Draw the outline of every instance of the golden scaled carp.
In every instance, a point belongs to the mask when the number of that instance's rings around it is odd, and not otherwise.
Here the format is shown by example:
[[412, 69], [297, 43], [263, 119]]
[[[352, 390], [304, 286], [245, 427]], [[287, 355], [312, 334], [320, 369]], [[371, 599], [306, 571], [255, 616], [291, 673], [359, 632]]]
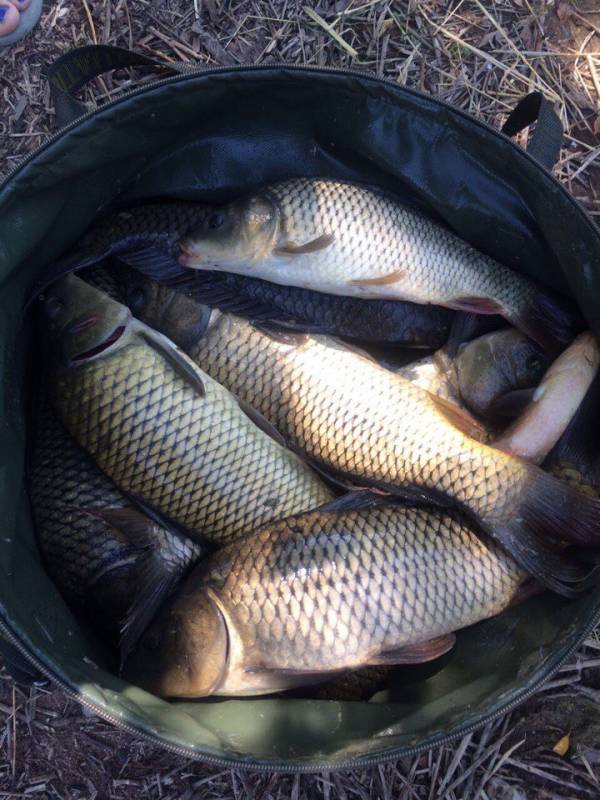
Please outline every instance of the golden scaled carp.
[[480, 252], [449, 230], [395, 199], [363, 186], [326, 179], [296, 178], [268, 186], [258, 193], [211, 212], [181, 243], [180, 264], [197, 269], [221, 270], [337, 295], [404, 300], [483, 314], [500, 314], [555, 355], [574, 338], [577, 320], [563, 299]]
[[[513, 554], [520, 564], [548, 586], [568, 594], [574, 568], [551, 550], [550, 540], [568, 538], [584, 545], [600, 545], [600, 505], [573, 492], [535, 466], [485, 445], [468, 434], [480, 435], [483, 431], [467, 413], [386, 370], [367, 357], [331, 339], [266, 332], [237, 317], [214, 311], [205, 333], [186, 351], [202, 369], [261, 414], [291, 445], [327, 471], [359, 485], [374, 485], [391, 493], [424, 492], [442, 502], [458, 504]], [[156, 293], [171, 297], [172, 290], [149, 285], [147, 309], [160, 308]], [[161, 318], [151, 311], [145, 317], [150, 324], [161, 325]]]
[[[352, 510], [319, 510], [274, 523], [252, 536], [224, 548], [196, 568], [149, 627], [125, 668], [126, 679], [164, 697], [200, 697], [210, 695], [254, 695], [284, 690], [331, 678], [334, 673], [375, 664], [419, 663], [436, 658], [454, 646], [454, 631], [495, 615], [518, 600], [526, 575], [502, 549], [482, 542], [461, 516], [440, 509], [385, 506]], [[345, 506], [348, 497], [329, 505]]]
[[331, 498], [331, 493], [303, 462], [256, 427], [229, 392], [197, 368], [172, 342], [131, 317], [128, 309], [70, 274], [48, 292], [43, 302], [45, 321], [54, 344], [51, 370], [51, 392], [54, 405], [71, 434], [121, 490], [142, 501], [195, 537], [204, 537], [217, 544], [228, 541], [274, 519], [316, 507]]

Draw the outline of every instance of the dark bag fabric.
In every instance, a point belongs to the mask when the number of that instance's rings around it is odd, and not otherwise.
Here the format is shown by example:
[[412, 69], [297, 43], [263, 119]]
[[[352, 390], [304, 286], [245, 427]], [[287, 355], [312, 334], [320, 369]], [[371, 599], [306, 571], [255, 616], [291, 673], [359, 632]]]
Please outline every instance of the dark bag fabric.
[[[25, 366], [29, 332], [20, 312], [29, 287], [51, 262], [76, 241], [99, 212], [112, 205], [125, 205], [156, 197], [220, 202], [287, 176], [315, 176], [354, 180], [383, 187], [445, 222], [470, 243], [516, 270], [574, 296], [594, 333], [600, 334], [600, 231], [549, 171], [559, 151], [561, 132], [557, 117], [540, 94], [525, 97], [505, 123], [504, 134], [438, 101], [390, 82], [353, 72], [285, 66], [221, 68], [167, 77], [85, 115], [73, 93], [95, 74], [115, 66], [157, 66], [151, 60], [114, 48], [84, 48], [61, 59], [48, 74], [62, 122], [80, 116], [34, 153], [0, 186], [0, 506], [4, 523], [0, 544], [0, 624], [12, 644], [12, 664], [24, 656], [33, 664], [20, 673], [23, 680], [40, 679], [39, 670], [104, 717], [195, 758], [256, 768], [307, 770], [373, 763], [416, 751], [464, 734], [521, 702], [560, 666], [596, 623], [600, 610], [600, 588], [573, 602], [546, 594], [458, 634], [456, 650], [439, 663], [396, 670], [387, 689], [369, 703], [321, 701], [281, 697], [167, 703], [127, 684], [108, 671], [106, 654], [93, 636], [78, 625], [44, 571], [38, 555], [25, 491], [24, 464], [27, 429]], [[538, 119], [527, 153], [508, 137]]]

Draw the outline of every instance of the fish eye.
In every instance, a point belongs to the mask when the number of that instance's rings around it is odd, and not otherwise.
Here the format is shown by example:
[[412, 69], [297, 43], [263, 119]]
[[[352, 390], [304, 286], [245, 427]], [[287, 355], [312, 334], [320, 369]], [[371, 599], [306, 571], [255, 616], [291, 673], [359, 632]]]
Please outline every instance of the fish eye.
[[55, 318], [59, 315], [62, 310], [64, 306], [64, 300], [54, 295], [50, 295], [50, 296], [46, 298], [44, 306], [46, 314], [51, 318]]
[[128, 304], [132, 310], [138, 310], [144, 307], [146, 299], [146, 291], [142, 286], [136, 285], [128, 293], [127, 300]]
[[217, 211], [210, 214], [207, 219], [207, 224], [209, 228], [213, 229], [217, 229], [221, 227], [225, 221], [225, 217], [224, 213], [220, 211]]

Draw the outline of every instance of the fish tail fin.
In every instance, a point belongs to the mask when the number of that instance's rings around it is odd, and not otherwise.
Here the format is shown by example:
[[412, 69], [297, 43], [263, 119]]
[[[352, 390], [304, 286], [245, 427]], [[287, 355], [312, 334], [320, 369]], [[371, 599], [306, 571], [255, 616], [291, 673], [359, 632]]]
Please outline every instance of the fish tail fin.
[[544, 587], [564, 597], [573, 598], [578, 596], [587, 589], [590, 570], [564, 553], [554, 544], [544, 540], [519, 524], [510, 524], [503, 526], [494, 526], [493, 536], [498, 542], [527, 573]]
[[136, 586], [132, 588], [131, 602], [121, 626], [119, 647], [122, 665], [160, 606], [189, 568], [200, 556], [202, 548], [189, 540], [175, 528], [153, 514], [149, 516], [136, 507], [119, 508], [87, 508], [86, 512], [101, 519], [122, 534], [129, 541], [137, 556], [136, 567]]
[[600, 548], [600, 500], [581, 494], [552, 476], [529, 464], [530, 477], [522, 491], [518, 503], [513, 504], [507, 518], [496, 520], [490, 527], [490, 532], [524, 569], [545, 586], [565, 596], [575, 596], [589, 587], [590, 568], [572, 558], [564, 550], [564, 544], [575, 544], [585, 548]]
[[561, 297], [549, 291], [539, 289], [530, 294], [526, 302], [521, 305], [517, 312], [506, 314], [506, 318], [524, 333], [536, 342], [552, 357], [556, 357], [572, 342], [575, 337], [584, 327], [581, 318], [571, 302], [566, 298]]
[[600, 500], [580, 492], [541, 470], [537, 469], [535, 479], [528, 488], [528, 492], [523, 510], [527, 526], [538, 535], [551, 537], [555, 541], [568, 543], [594, 549], [600, 549]]

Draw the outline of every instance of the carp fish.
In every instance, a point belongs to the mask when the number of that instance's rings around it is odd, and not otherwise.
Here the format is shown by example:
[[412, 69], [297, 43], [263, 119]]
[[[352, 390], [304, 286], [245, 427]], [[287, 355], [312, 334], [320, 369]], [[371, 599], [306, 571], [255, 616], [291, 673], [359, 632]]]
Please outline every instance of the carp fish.
[[527, 575], [499, 546], [483, 543], [461, 516], [444, 510], [387, 506], [349, 510], [347, 496], [319, 510], [274, 523], [242, 541], [227, 546], [196, 568], [151, 625], [125, 667], [125, 678], [160, 696], [188, 698], [212, 695], [253, 695], [280, 691], [328, 679], [344, 670], [372, 665], [419, 663], [436, 658], [453, 648], [454, 631], [495, 615], [517, 601]]
[[148, 516], [121, 493], [71, 437], [42, 394], [36, 414], [28, 475], [29, 492], [37, 539], [46, 568], [67, 602], [81, 618], [93, 622], [95, 628], [103, 633], [111, 644], [119, 643], [124, 657], [168, 594], [189, 568], [202, 554], [202, 548], [167, 525]]
[[[511, 552], [517, 561], [543, 583], [566, 594], [578, 569], [552, 550], [553, 539], [560, 541], [563, 533], [576, 543], [594, 546], [600, 539], [600, 504], [577, 494], [533, 465], [477, 441], [487, 434], [468, 413], [383, 368], [362, 353], [327, 337], [298, 335], [260, 329], [235, 316], [214, 311], [203, 334], [185, 348], [194, 362], [256, 412], [253, 417], [262, 425], [345, 486], [375, 486], [384, 491], [459, 506]], [[161, 306], [156, 300], [138, 313], [150, 324], [161, 326], [161, 317], [151, 310]]]
[[319, 506], [333, 496], [317, 475], [298, 457], [257, 428], [230, 393], [202, 371], [167, 338], [132, 318], [128, 309], [71, 274], [46, 293], [42, 305], [44, 321], [52, 345], [49, 351], [50, 397], [68, 431], [119, 488], [174, 523], [193, 538], [220, 544], [270, 521]]
[[456, 310], [502, 316], [556, 356], [574, 337], [578, 319], [563, 298], [480, 252], [444, 226], [390, 197], [367, 187], [328, 179], [297, 178], [267, 186], [263, 190], [213, 211], [181, 241], [180, 264], [196, 269], [221, 270], [337, 295], [398, 300], [439, 305]]

